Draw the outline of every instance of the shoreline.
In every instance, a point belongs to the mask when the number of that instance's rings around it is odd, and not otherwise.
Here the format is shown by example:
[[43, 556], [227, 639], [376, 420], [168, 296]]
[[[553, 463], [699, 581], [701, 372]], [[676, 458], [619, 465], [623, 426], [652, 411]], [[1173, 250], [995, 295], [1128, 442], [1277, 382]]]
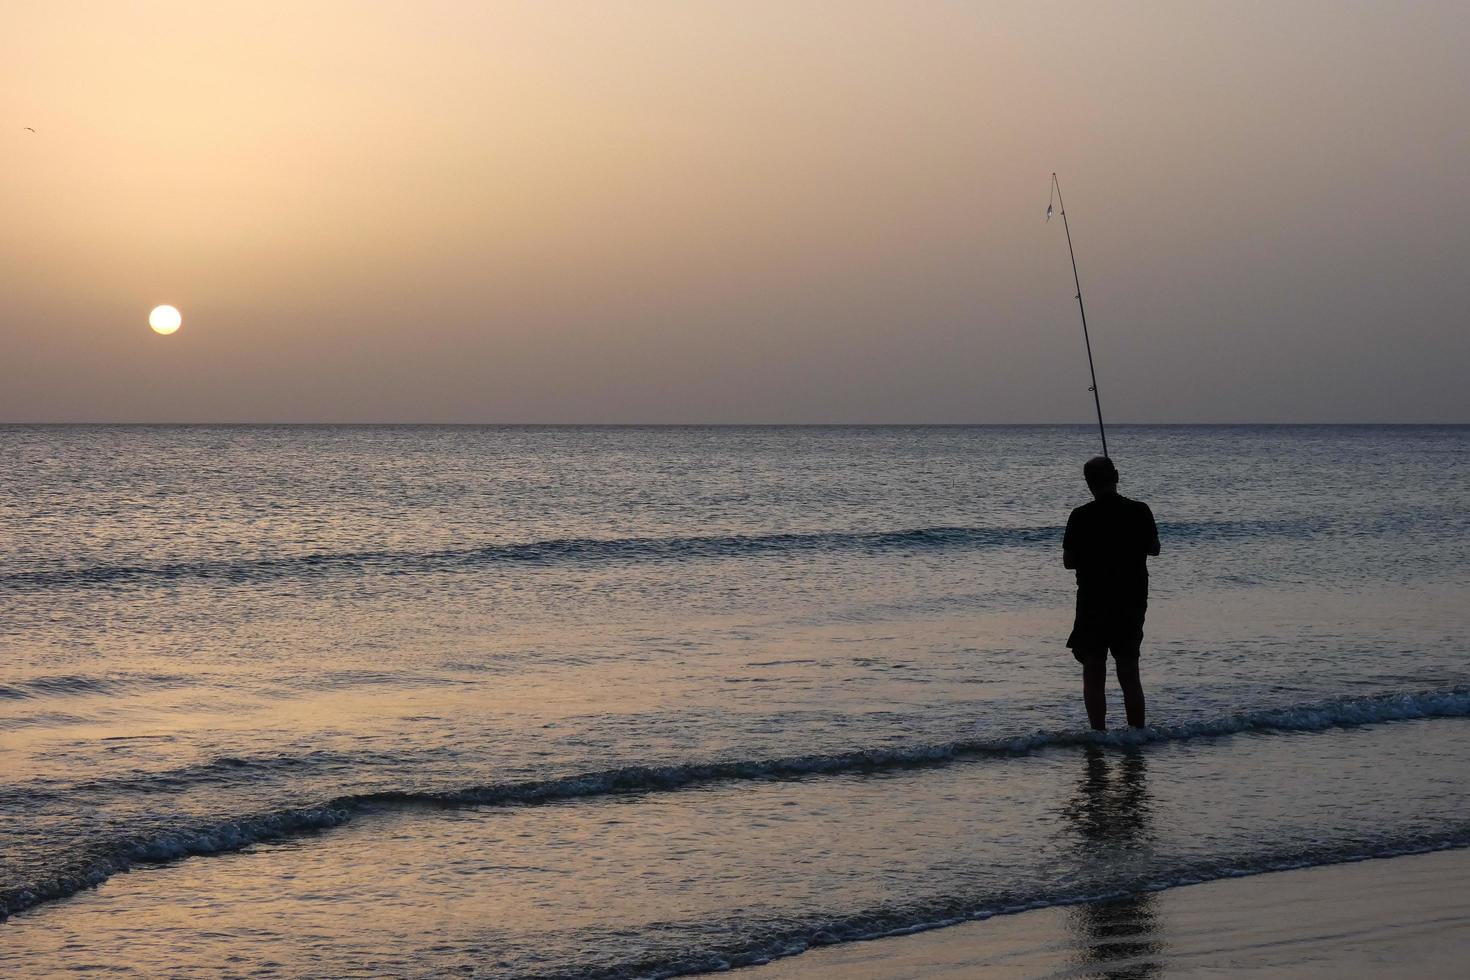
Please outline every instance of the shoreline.
[[1362, 860], [1230, 878], [1085, 903], [1019, 911], [903, 935], [817, 948], [735, 972], [752, 980], [816, 980], [820, 978], [958, 980], [962, 978], [1082, 977], [1229, 976], [1246, 973], [1303, 977], [1456, 976], [1470, 954], [1470, 847], [1424, 853]]

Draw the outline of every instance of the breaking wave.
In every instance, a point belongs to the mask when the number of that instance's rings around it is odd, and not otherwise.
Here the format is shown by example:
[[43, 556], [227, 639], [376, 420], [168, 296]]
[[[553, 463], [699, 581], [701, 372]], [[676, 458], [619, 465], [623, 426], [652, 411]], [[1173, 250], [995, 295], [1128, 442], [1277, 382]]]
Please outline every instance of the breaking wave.
[[0, 919], [40, 903], [67, 897], [140, 863], [154, 863], [239, 850], [252, 844], [332, 828], [375, 810], [408, 808], [441, 809], [486, 806], [529, 806], [620, 794], [664, 792], [719, 782], [790, 779], [899, 770], [988, 758], [1016, 756], [1049, 749], [1089, 746], [1135, 746], [1254, 733], [1308, 732], [1409, 720], [1470, 717], [1470, 686], [1435, 691], [1401, 692], [1255, 711], [1173, 725], [1101, 733], [1086, 731], [1042, 731], [1005, 738], [958, 740], [935, 744], [759, 759], [630, 766], [548, 779], [489, 783], [439, 791], [384, 791], [344, 795], [323, 803], [222, 820], [186, 822], [170, 829], [103, 842], [39, 880], [6, 886], [0, 893]]

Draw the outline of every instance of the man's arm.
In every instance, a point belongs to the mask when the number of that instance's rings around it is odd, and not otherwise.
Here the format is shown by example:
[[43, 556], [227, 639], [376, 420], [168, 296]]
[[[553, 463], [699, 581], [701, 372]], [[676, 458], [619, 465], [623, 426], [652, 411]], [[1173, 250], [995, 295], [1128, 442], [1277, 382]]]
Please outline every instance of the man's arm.
[[1157, 557], [1160, 553], [1160, 542], [1156, 522], [1150, 509], [1145, 505], [1144, 509], [1147, 516], [1147, 526], [1149, 538], [1146, 554], [1151, 557]]
[[1063, 563], [1065, 569], [1073, 569], [1077, 568], [1075, 551], [1072, 546], [1074, 541], [1073, 534], [1073, 526], [1075, 518], [1075, 510], [1069, 517], [1064, 534], [1063, 545]]

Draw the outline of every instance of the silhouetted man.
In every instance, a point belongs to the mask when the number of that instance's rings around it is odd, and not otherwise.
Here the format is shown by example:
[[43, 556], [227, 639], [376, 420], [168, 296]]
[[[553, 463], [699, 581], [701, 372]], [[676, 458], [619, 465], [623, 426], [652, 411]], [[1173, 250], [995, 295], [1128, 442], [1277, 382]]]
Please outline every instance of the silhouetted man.
[[1142, 728], [1145, 723], [1145, 702], [1139, 674], [1139, 658], [1148, 594], [1147, 556], [1158, 556], [1160, 547], [1155, 521], [1147, 504], [1121, 496], [1117, 491], [1118, 473], [1110, 458], [1099, 456], [1088, 460], [1082, 472], [1095, 500], [1071, 511], [1063, 542], [1063, 562], [1066, 569], [1075, 569], [1078, 586], [1074, 627], [1067, 644], [1083, 667], [1085, 705], [1092, 729], [1106, 730], [1106, 702], [1105, 685], [1107, 654], [1112, 651], [1129, 725]]

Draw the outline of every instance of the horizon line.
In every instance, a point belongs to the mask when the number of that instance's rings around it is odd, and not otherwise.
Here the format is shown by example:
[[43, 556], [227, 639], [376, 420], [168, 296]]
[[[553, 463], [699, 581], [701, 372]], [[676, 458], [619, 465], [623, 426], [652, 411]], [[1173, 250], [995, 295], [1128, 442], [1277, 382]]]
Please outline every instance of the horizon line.
[[[337, 421], [323, 420], [215, 420], [211, 421], [109, 420], [31, 420], [27, 421], [0, 421], [0, 428], [27, 427], [367, 427], [558, 428], [926, 428], [1096, 428], [1096, 421], [1060, 422], [705, 422], [699, 421], [647, 422], [416, 421], [370, 420]], [[1460, 427], [1470, 426], [1470, 421], [1213, 421], [1153, 422], [1110, 422], [1108, 426], [1133, 428], [1166, 427]]]

